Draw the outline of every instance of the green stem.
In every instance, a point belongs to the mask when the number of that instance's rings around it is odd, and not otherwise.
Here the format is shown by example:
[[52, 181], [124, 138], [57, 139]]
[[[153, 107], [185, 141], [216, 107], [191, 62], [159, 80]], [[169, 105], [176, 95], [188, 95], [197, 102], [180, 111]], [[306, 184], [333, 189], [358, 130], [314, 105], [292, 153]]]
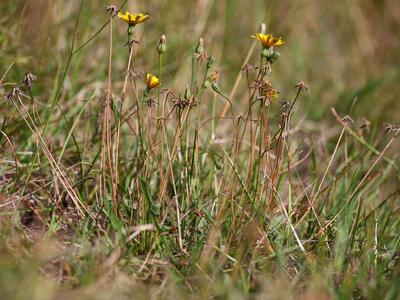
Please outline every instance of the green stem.
[[196, 107], [196, 112], [195, 129], [195, 133], [193, 146], [194, 152], [193, 151], [194, 157], [194, 166], [196, 176], [198, 176], [199, 168], [200, 168], [199, 164], [199, 145], [198, 147], [199, 141], [199, 134], [200, 124], [201, 110], [202, 100], [205, 88], [204, 87], [205, 82], [206, 82], [209, 70], [208, 66], [206, 68], [203, 81], [200, 90], [199, 100]]
[[[157, 93], [157, 99], [158, 113], [157, 117], [159, 118], [163, 117], [161, 115], [161, 104], [160, 100], [161, 88], [159, 83]], [[158, 77], [160, 82], [161, 82], [162, 78], [162, 58], [163, 56], [161, 52], [159, 55], [159, 62]]]

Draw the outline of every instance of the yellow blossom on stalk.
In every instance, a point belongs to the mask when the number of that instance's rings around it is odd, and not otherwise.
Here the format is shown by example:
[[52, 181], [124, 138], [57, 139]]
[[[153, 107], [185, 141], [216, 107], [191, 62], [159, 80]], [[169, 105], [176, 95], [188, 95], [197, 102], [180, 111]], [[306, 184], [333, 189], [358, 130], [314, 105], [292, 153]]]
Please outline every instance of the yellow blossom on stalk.
[[268, 48], [281, 45], [285, 43], [280, 36], [279, 38], [274, 37], [270, 34], [255, 33], [257, 34], [250, 36], [255, 39], [256, 39], [262, 43], [263, 48]]
[[149, 18], [149, 15], [143, 14], [130, 14], [129, 12], [125, 12], [125, 14], [118, 12], [118, 17], [122, 20], [126, 22], [129, 26], [134, 26], [138, 24], [143, 22]]
[[159, 80], [160, 79], [155, 76], [149, 73], [147, 73], [145, 79], [146, 86], [148, 91], [156, 87], [160, 84]]

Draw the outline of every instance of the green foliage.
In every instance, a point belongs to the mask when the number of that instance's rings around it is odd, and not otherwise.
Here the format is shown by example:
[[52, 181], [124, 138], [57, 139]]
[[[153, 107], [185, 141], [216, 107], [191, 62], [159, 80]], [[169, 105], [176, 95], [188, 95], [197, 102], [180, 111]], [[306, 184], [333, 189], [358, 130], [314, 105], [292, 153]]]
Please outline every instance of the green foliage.
[[[398, 141], [399, 125], [387, 125], [396, 114], [399, 76], [394, 64], [400, 48], [395, 27], [400, 6], [396, 1], [340, 1], [333, 6], [317, 0], [295, 2], [226, 0], [216, 1], [149, 1], [138, 4], [120, 0], [121, 10], [130, 9], [149, 14], [149, 20], [129, 28], [113, 14], [107, 1], [1, 1], [0, 6], [0, 92], [6, 99], [0, 105], [0, 299], [53, 299], [58, 298], [101, 299], [161, 298], [276, 299], [397, 299], [400, 292], [400, 245]], [[263, 20], [268, 31], [284, 38], [284, 45], [263, 49], [251, 36]], [[149, 71], [161, 80], [161, 86], [146, 86], [143, 76]], [[29, 84], [20, 83], [28, 70], [38, 78]]]

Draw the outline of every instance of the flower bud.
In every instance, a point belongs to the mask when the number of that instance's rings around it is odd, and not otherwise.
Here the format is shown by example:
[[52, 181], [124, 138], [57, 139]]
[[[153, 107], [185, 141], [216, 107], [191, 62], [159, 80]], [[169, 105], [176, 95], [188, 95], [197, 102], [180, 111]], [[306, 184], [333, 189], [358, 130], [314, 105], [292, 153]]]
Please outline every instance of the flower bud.
[[200, 38], [196, 48], [195, 51], [196, 54], [200, 54], [204, 53], [204, 43], [203, 38]]
[[157, 49], [157, 50], [160, 55], [165, 53], [167, 49], [166, 42], [166, 36], [163, 34], [160, 38], [159, 43]]
[[273, 51], [272, 47], [270, 48], [263, 48], [261, 51], [261, 55], [266, 58], [268, 59], [273, 53]]
[[184, 99], [191, 99], [192, 96], [191, 93], [189, 86], [186, 86], [185, 90], [184, 91]]
[[210, 69], [211, 69], [215, 61], [215, 58], [212, 56], [210, 56], [207, 60], [207, 68]]
[[274, 63], [280, 56], [280, 53], [276, 51], [275, 51], [268, 57], [267, 58], [270, 63]]

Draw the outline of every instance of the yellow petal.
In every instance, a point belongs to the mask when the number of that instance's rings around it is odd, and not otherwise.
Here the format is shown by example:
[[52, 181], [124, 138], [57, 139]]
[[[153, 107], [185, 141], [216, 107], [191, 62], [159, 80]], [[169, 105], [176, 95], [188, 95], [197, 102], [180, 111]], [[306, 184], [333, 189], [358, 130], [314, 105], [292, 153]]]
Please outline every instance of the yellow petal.
[[124, 14], [120, 12], [118, 12], [118, 17], [124, 21], [127, 22], [129, 22], [129, 14], [128, 12], [124, 12], [126, 13]]
[[281, 37], [277, 38], [273, 37], [273, 35], [272, 34], [268, 34], [256, 33], [256, 34], [251, 36], [252, 38], [257, 39], [261, 43], [264, 48], [269, 48], [273, 46], [277, 46], [281, 45], [285, 43], [282, 39]]
[[129, 24], [129, 26], [134, 26], [138, 24], [143, 22], [149, 18], [149, 15], [139, 14], [130, 14], [129, 12], [125, 12], [125, 14], [122, 14], [120, 11], [118, 14], [118, 17]]

